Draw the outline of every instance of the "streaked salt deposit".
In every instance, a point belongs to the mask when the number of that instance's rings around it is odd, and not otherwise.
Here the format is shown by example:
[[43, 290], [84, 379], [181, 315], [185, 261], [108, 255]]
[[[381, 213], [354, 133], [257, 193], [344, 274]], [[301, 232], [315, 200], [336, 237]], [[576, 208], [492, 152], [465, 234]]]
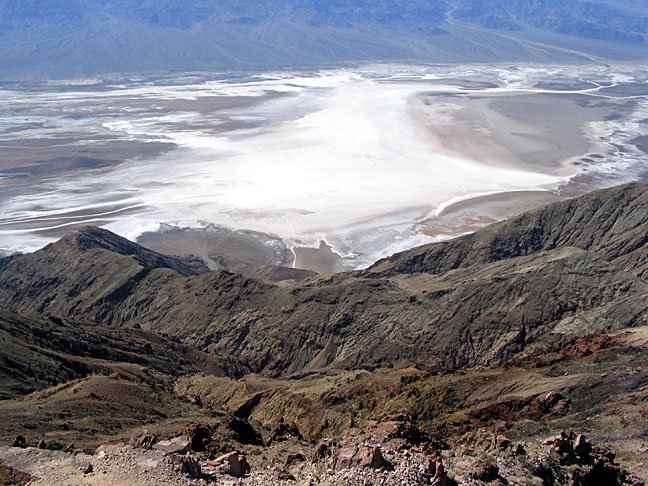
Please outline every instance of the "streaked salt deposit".
[[[2, 96], [13, 103], [64, 107], [72, 102], [81, 105], [99, 104], [106, 113], [73, 119], [38, 117], [38, 123], [57, 124], [125, 140], [173, 142], [177, 149], [152, 159], [128, 161], [116, 167], [46, 181], [36, 191], [4, 200], [0, 216], [0, 249], [34, 250], [52, 239], [35, 233], [32, 228], [15, 228], [17, 221], [41, 222], [41, 227], [61, 228], [74, 222], [56, 216], [63, 212], [87, 211], [87, 223], [108, 221], [105, 227], [132, 239], [164, 222], [197, 227], [211, 223], [272, 233], [284, 239], [288, 244], [315, 245], [323, 238], [344, 256], [355, 256], [359, 265], [430, 240], [416, 230], [417, 221], [441, 211], [451, 203], [477, 196], [512, 191], [551, 191], [581, 169], [572, 166], [551, 172], [533, 167], [496, 166], [442, 150], [439, 140], [420, 123], [422, 106], [415, 97], [432, 89], [424, 80], [436, 80], [446, 75], [484, 75], [488, 68], [475, 66], [442, 70], [403, 68], [397, 71], [369, 72], [342, 70], [305, 75], [284, 73], [263, 74], [258, 80], [239, 84], [216, 80], [181, 86], [125, 85], [95, 93], [82, 91], [43, 93], [2, 92]], [[159, 114], [130, 112], [127, 108], [134, 100], [161, 103], [171, 100], [199, 100], [209, 97], [261, 97], [269, 92], [286, 95], [258, 101], [255, 105], [207, 113], [188, 111]], [[513, 70], [498, 68], [489, 72], [505, 84], [498, 88], [484, 88], [488, 93], [552, 92], [531, 87], [548, 69]], [[230, 120], [258, 122], [257, 128], [234, 129], [220, 133], [213, 129]], [[463, 87], [434, 83], [435, 92], [466, 93]], [[140, 210], [128, 212], [106, 209], [107, 201]], [[609, 125], [590, 126], [592, 133], [609, 129]], [[596, 93], [597, 87], [572, 92]], [[56, 137], [58, 132], [52, 130], [41, 137]]]

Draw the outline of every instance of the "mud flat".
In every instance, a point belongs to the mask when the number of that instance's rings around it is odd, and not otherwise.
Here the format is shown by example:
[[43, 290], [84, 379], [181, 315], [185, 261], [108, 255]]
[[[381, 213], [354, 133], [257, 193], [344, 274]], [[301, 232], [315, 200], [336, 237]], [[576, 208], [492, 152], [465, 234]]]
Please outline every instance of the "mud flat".
[[198, 256], [213, 270], [225, 268], [232, 271], [243, 270], [248, 266], [256, 267], [273, 266], [291, 266], [293, 259], [293, 254], [278, 237], [257, 232], [236, 230], [232, 230], [214, 225], [199, 229], [182, 228], [166, 225], [158, 231], [145, 232], [137, 239], [137, 243], [161, 253], [180, 256]]
[[450, 204], [437, 216], [420, 221], [421, 231], [429, 236], [436, 237], [470, 233], [484, 226], [516, 215], [536, 207], [552, 203], [562, 199], [559, 195], [552, 192], [542, 191], [522, 191], [518, 192], [502, 193], [476, 197]]

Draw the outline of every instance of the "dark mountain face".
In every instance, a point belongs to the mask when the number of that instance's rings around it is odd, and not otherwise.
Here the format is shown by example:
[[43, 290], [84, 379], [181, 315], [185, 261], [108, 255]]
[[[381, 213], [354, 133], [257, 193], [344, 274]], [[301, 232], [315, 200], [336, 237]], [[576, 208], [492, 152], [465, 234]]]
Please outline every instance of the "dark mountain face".
[[537, 354], [588, 333], [648, 325], [648, 288], [646, 268], [648, 213], [648, 185], [633, 185], [602, 191], [540, 209], [449, 242], [422, 247], [383, 260], [367, 271], [316, 278], [291, 285], [273, 285], [227, 272], [201, 273], [187, 268], [181, 261], [161, 256], [103, 230], [89, 227], [33, 254], [12, 258], [0, 269], [0, 302], [6, 309], [23, 314], [45, 314], [116, 327], [136, 327], [162, 332], [202, 350], [234, 357], [256, 372], [275, 375], [328, 368], [356, 369], [415, 364], [427, 370], [442, 371], [504, 362], [514, 357]]
[[0, 360], [3, 364], [0, 370], [0, 400], [22, 395], [37, 390], [94, 374], [122, 373], [134, 380], [151, 379], [144, 370], [151, 370], [157, 375], [157, 379], [171, 383], [174, 377], [200, 372], [206, 372], [217, 375], [238, 376], [250, 371], [229, 358], [221, 359], [149, 332], [136, 329], [108, 329], [102, 326], [50, 317], [27, 317], [0, 311], [0, 338], [2, 345]]
[[[244, 2], [205, 0], [187, 3], [176, 0], [134, 2], [130, 0], [15, 1], [1, 0], [0, 5], [0, 79], [79, 76], [108, 72], [136, 72], [171, 69], [257, 69], [283, 67], [311, 67], [343, 62], [410, 60], [429, 62], [540, 61], [580, 61], [602, 57], [613, 60], [646, 59], [648, 51], [644, 41], [648, 30], [648, 6], [643, 2], [626, 2], [571, 0], [501, 0], [389, 1], [257, 0]], [[589, 43], [582, 39], [597, 40]]]

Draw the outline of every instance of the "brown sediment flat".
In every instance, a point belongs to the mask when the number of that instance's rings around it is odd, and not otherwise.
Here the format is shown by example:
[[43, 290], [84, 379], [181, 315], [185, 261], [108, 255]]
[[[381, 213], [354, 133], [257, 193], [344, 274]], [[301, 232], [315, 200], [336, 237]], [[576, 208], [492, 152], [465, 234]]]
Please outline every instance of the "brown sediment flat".
[[489, 165], [561, 175], [567, 175], [575, 171], [569, 165], [579, 156], [586, 153], [602, 153], [610, 148], [603, 146], [586, 133], [584, 127], [588, 122], [602, 121], [612, 116], [626, 114], [631, 108], [622, 101], [608, 100], [591, 96], [567, 94], [473, 95], [445, 95], [437, 93], [429, 93], [417, 97], [424, 107], [418, 116], [421, 124], [429, 129], [439, 141], [441, 149], [462, 158]]
[[579, 173], [570, 179], [568, 183], [558, 188], [557, 193], [562, 197], [570, 198], [580, 196], [588, 192], [609, 186], [609, 178], [605, 174], [591, 173]]
[[145, 142], [109, 140], [84, 144], [82, 140], [76, 140], [69, 138], [57, 140], [37, 139], [20, 139], [0, 141], [0, 176], [7, 173], [24, 171], [29, 172], [36, 171], [41, 175], [53, 176], [73, 170], [92, 168], [84, 165], [83, 161], [92, 161], [91, 165], [112, 166], [127, 159], [142, 158], [152, 158], [172, 149], [176, 145], [168, 143]]
[[224, 268], [233, 271], [243, 271], [248, 267], [255, 267], [289, 265], [292, 263], [292, 253], [278, 237], [258, 232], [233, 230], [215, 225], [210, 225], [205, 229], [195, 229], [166, 226], [160, 232], [145, 232], [136, 241], [143, 246], [167, 255], [184, 256], [198, 256], [213, 270]]
[[[334, 252], [323, 240], [319, 248], [299, 247], [289, 250], [281, 239], [273, 235], [253, 231], [235, 230], [214, 225], [210, 225], [205, 229], [180, 228], [168, 226], [157, 232], [147, 232], [138, 237], [137, 242], [143, 246], [167, 255], [186, 257], [196, 256], [202, 259], [211, 270], [225, 269], [256, 277], [263, 268], [275, 268], [277, 273], [283, 266], [288, 273], [301, 270], [324, 274], [330, 274], [349, 269], [344, 264], [344, 259]], [[296, 276], [288, 274], [285, 279], [300, 279], [310, 274], [302, 272]], [[270, 275], [271, 279], [282, 280], [275, 275]]]
[[295, 268], [314, 271], [320, 274], [327, 274], [336, 273], [345, 270], [344, 260], [341, 256], [334, 252], [330, 246], [324, 241], [320, 241], [320, 248], [298, 247], [292, 248], [295, 255], [295, 260], [294, 264]]
[[164, 254], [183, 257], [196, 256], [202, 259], [211, 270], [224, 269], [249, 274], [262, 267], [290, 267], [295, 269], [312, 271], [321, 274], [330, 274], [349, 269], [342, 257], [334, 252], [327, 243], [321, 240], [319, 248], [297, 247], [290, 250], [281, 239], [273, 235], [253, 231], [235, 230], [214, 225], [210, 225], [205, 229], [180, 228], [163, 225], [163, 230], [154, 232], [147, 232], [138, 237], [137, 242], [143, 246]]
[[491, 223], [515, 216], [536, 207], [552, 203], [562, 199], [559, 195], [550, 192], [532, 191], [521, 191], [517, 192], [507, 192], [493, 195], [481, 196], [458, 202], [448, 207], [437, 217], [429, 218], [420, 222], [420, 232], [432, 237], [445, 236], [454, 236], [461, 234], [473, 232]]

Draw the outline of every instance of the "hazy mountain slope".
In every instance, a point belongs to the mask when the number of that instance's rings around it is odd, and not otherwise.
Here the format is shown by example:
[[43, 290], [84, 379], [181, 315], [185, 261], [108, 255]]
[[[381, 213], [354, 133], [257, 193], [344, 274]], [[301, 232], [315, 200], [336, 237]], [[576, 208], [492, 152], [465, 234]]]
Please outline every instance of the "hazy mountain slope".
[[648, 203], [648, 185], [630, 185], [603, 191], [543, 208], [450, 242], [415, 249], [382, 262], [369, 271], [323, 277], [286, 287], [270, 285], [224, 271], [186, 277], [171, 269], [142, 264], [135, 245], [127, 243], [112, 245], [116, 251], [89, 246], [87, 240], [121, 240], [102, 229], [87, 228], [35, 253], [11, 259], [0, 272], [0, 303], [7, 309], [25, 314], [44, 313], [117, 326], [139, 326], [173, 335], [200, 348], [240, 358], [256, 371], [277, 374], [330, 367], [349, 368], [417, 364], [425, 368], [443, 370], [500, 362], [518, 354], [539, 352], [588, 333], [648, 324], [648, 286], [634, 262], [645, 262]]
[[458, 61], [580, 61], [595, 58], [623, 60], [648, 58], [644, 37], [648, 32], [648, 10], [643, 3], [575, 0], [498, 0], [491, 2], [476, 0], [399, 1], [249, 0], [245, 2], [206, 0], [188, 3], [177, 0], [135, 2], [131, 0], [30, 0], [26, 1], [0, 0], [0, 79], [79, 76], [99, 73], [189, 69], [230, 69], [284, 67], [314, 67], [332, 63], [381, 60]]
[[643, 43], [647, 27], [645, 7], [640, 9], [609, 3], [586, 1], [542, 0], [498, 0], [486, 2], [479, 0], [459, 0], [457, 9], [453, 11], [453, 16], [458, 19], [494, 29], [519, 30], [529, 27], [541, 29], [556, 33], [623, 43]]

